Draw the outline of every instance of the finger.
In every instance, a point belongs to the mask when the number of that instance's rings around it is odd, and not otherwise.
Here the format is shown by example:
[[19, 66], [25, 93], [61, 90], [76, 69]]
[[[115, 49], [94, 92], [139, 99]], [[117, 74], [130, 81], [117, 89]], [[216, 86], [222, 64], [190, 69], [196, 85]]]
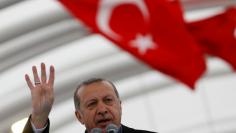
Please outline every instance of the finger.
[[53, 88], [55, 76], [55, 70], [53, 66], [50, 66], [50, 74], [48, 83], [51, 88]]
[[35, 87], [33, 85], [32, 82], [27, 74], [25, 74], [25, 79], [29, 88], [32, 89]]
[[41, 63], [41, 79], [42, 83], [46, 83], [47, 79], [46, 74], [46, 68], [44, 63]]
[[37, 70], [36, 66], [33, 66], [32, 69], [35, 83], [39, 83], [40, 81]]

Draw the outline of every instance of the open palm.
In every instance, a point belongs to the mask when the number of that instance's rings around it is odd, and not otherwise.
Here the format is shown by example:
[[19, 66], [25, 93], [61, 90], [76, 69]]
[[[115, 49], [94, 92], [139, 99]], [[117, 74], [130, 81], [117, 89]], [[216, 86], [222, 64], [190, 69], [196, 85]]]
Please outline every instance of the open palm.
[[55, 71], [53, 66], [50, 67], [50, 73], [49, 78], [47, 81], [46, 68], [46, 67], [44, 63], [41, 63], [41, 77], [40, 79], [37, 70], [37, 69], [34, 65], [32, 68], [34, 79], [34, 85], [33, 83], [27, 74], [25, 75], [25, 79], [31, 92], [32, 104], [32, 114], [31, 119], [34, 124], [36, 127], [40, 127], [44, 126], [47, 121], [49, 113], [50, 113], [54, 100], [54, 87]]

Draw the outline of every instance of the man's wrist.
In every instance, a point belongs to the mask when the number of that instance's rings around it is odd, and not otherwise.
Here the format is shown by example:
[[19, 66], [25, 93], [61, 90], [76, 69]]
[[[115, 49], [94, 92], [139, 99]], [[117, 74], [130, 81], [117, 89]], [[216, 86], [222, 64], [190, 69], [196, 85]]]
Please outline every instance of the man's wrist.
[[36, 116], [32, 114], [31, 119], [30, 120], [32, 124], [33, 124], [36, 129], [40, 129], [45, 127], [47, 125], [48, 117], [46, 118]]

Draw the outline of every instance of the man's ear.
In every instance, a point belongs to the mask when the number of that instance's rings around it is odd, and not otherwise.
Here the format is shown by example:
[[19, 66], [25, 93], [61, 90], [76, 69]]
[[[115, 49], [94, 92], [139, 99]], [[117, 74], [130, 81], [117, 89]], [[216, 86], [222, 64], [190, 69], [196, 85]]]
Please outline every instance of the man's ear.
[[77, 118], [80, 122], [82, 124], [84, 124], [83, 116], [80, 111], [77, 111], [76, 109], [75, 114]]

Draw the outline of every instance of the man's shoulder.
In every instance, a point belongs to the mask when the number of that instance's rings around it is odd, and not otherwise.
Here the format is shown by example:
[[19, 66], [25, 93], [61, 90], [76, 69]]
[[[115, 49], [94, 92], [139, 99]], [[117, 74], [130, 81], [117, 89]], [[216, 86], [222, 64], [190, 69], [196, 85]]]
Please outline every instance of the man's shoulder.
[[140, 130], [128, 127], [124, 125], [122, 125], [122, 133], [158, 133], [156, 132], [148, 131], [144, 130]]

